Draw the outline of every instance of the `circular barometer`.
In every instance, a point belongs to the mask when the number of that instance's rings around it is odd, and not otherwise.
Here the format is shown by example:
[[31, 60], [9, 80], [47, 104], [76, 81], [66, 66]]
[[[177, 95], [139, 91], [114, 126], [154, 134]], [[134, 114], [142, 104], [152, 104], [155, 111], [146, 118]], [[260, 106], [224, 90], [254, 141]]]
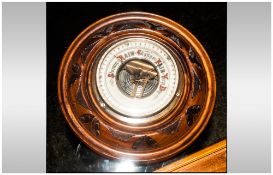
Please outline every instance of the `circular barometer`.
[[164, 17], [153, 14], [140, 12], [128, 12], [107, 17], [96, 22], [85, 29], [72, 43], [65, 54], [59, 71], [58, 88], [58, 95], [62, 110], [67, 121], [78, 137], [91, 149], [104, 156], [117, 159], [128, 159], [144, 163], [150, 163], [167, 159], [181, 151], [191, 144], [203, 130], [207, 123], [213, 110], [216, 93], [216, 85], [214, 73], [209, 57], [203, 47], [193, 35], [179, 24]]

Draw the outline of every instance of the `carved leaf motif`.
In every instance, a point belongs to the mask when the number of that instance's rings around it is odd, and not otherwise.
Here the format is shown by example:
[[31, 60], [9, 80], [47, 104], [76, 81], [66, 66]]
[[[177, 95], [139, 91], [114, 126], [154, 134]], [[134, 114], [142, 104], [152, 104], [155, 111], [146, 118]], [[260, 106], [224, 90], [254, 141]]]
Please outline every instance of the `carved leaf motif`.
[[190, 46], [189, 53], [189, 58], [192, 63], [196, 64], [199, 69], [203, 68], [202, 67], [201, 63], [200, 62], [198, 57], [192, 48]]
[[114, 25], [109, 25], [111, 26], [105, 27], [100, 30], [95, 34], [91, 37], [93, 38], [101, 38], [109, 34], [113, 31]]
[[193, 71], [194, 79], [193, 89], [194, 87], [192, 94], [192, 98], [194, 98], [197, 94], [198, 92], [201, 88], [201, 84], [200, 80], [198, 76], [195, 72], [196, 71]]
[[79, 119], [82, 123], [87, 124], [88, 124], [89, 129], [94, 135], [99, 136], [100, 136], [100, 124], [98, 119], [92, 115], [90, 114], [84, 114], [80, 116]]
[[108, 129], [112, 135], [114, 137], [122, 141], [127, 141], [133, 137], [135, 135], [131, 134], [122, 132], [116, 130], [109, 127], [108, 128]]
[[86, 102], [84, 101], [81, 89], [81, 85], [77, 91], [76, 98], [76, 99], [80, 105], [81, 105], [85, 108], [88, 109]]
[[123, 30], [137, 28], [132, 24], [123, 24], [119, 26], [118, 25], [118, 30]]
[[94, 46], [96, 44], [99, 42], [99, 39], [94, 39], [96, 40], [93, 39], [89, 44], [85, 46], [80, 55], [83, 63], [85, 63], [87, 55], [89, 52]]
[[155, 23], [147, 21], [143, 21], [143, 23], [146, 27], [151, 29], [154, 30], [162, 31], [167, 30], [166, 28]]
[[194, 118], [196, 115], [200, 110], [200, 105], [194, 105], [190, 107], [187, 109], [186, 115], [187, 125], [190, 126], [193, 124], [194, 120]]
[[105, 28], [105, 33], [108, 34], [112, 32], [114, 28], [114, 25], [110, 25], [109, 27]]
[[91, 132], [97, 136], [100, 136], [100, 125], [99, 120], [94, 117], [92, 118], [94, 119], [92, 119], [90, 128]]
[[89, 44], [86, 45], [83, 49], [81, 53], [81, 58], [83, 63], [85, 63], [88, 52], [95, 46], [93, 45], [96, 45], [102, 37], [106, 36], [113, 31], [114, 26], [112, 25], [108, 26], [110, 27], [106, 27], [102, 29], [98, 32], [91, 36], [89, 43]]
[[71, 68], [71, 72], [69, 81], [69, 85], [71, 85], [80, 77], [81, 73], [81, 68], [77, 63], [73, 63], [75, 64], [72, 64]]
[[85, 124], [90, 122], [93, 118], [94, 117], [89, 114], [83, 114], [85, 115], [81, 115], [79, 118], [82, 123], [86, 123]]
[[153, 148], [159, 147], [159, 145], [155, 140], [150, 137], [145, 135], [145, 136], [140, 137], [140, 138], [133, 143], [132, 148], [135, 150], [145, 150]]
[[174, 35], [172, 35], [168, 37], [173, 40], [179, 47], [183, 47], [181, 42], [179, 38]]
[[181, 119], [178, 119], [178, 120], [169, 125], [162, 129], [161, 128], [161, 132], [163, 132], [169, 134], [173, 134], [178, 131], [181, 123]]
[[168, 37], [174, 41], [179, 47], [184, 47], [179, 37], [176, 36], [173, 32], [162, 26], [152, 22], [145, 21], [143, 22], [145, 26], [153, 30], [155, 30], [159, 31], [164, 35]]

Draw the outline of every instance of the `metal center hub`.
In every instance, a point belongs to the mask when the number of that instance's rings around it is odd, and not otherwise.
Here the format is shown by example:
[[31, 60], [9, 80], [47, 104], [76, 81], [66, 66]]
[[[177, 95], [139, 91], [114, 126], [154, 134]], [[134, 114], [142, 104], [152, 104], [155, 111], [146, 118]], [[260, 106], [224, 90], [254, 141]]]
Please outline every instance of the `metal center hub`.
[[159, 80], [158, 73], [155, 67], [149, 62], [145, 60], [137, 59], [132, 59], [134, 60], [130, 60], [122, 65], [120, 70], [118, 71], [117, 82], [118, 86], [123, 93], [128, 96], [138, 98], [143, 98], [148, 96], [154, 92], [157, 89]]

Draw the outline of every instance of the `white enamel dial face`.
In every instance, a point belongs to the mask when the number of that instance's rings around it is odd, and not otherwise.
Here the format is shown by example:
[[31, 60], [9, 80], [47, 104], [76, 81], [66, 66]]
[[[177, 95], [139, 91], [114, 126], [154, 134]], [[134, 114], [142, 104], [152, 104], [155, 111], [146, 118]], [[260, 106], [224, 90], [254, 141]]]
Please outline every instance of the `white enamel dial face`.
[[96, 70], [96, 81], [98, 90], [104, 102], [113, 110], [124, 116], [138, 118], [154, 115], [164, 109], [171, 101], [175, 95], [177, 90], [179, 78], [178, 68], [174, 59], [170, 53], [164, 46], [153, 40], [141, 37], [134, 37], [121, 40], [112, 45], [101, 57]]

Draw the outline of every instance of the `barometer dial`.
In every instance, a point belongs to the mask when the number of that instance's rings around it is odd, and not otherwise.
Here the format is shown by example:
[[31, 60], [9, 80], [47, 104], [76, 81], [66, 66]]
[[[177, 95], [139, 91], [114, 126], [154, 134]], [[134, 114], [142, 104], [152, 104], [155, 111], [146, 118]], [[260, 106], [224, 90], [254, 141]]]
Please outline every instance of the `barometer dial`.
[[59, 72], [58, 87], [58, 93], [60, 104], [66, 120], [78, 137], [91, 149], [104, 156], [117, 159], [129, 159], [143, 163], [149, 163], [164, 160], [176, 154], [191, 144], [203, 130], [209, 119], [213, 109], [215, 98], [216, 88], [214, 72], [208, 56], [202, 46], [192, 34], [180, 25], [164, 17], [148, 13], [138, 12], [129, 12], [115, 15], [102, 19], [91, 25], [80, 34], [71, 45], [64, 56]]
[[173, 57], [167, 49], [155, 41], [145, 38], [130, 38], [119, 41], [109, 48], [102, 56], [98, 65], [96, 73], [96, 81], [99, 92], [106, 104], [110, 106], [114, 110], [123, 115], [131, 117], [144, 117], [153, 115], [167, 106], [173, 98], [177, 90], [179, 78], [177, 65]]

